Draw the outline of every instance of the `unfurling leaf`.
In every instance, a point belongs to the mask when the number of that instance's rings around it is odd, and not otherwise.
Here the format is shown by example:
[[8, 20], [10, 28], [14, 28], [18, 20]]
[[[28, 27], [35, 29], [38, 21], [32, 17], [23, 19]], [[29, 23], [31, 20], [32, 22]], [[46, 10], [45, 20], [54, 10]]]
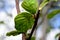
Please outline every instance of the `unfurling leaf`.
[[42, 8], [45, 7], [46, 4], [48, 4], [50, 0], [43, 0], [43, 1], [40, 5], [39, 10], [40, 10], [44, 9]]
[[22, 32], [22, 33], [26, 33], [28, 29], [32, 28], [33, 23], [34, 25], [34, 20], [36, 19], [34, 19], [32, 14], [25, 12], [18, 14], [15, 19], [15, 26], [16, 30]]
[[9, 32], [5, 35], [9, 36], [13, 35], [14, 36], [19, 35], [21, 33], [18, 31], [12, 31], [10, 32]]
[[60, 13], [60, 10], [56, 9], [57, 10], [54, 10], [47, 15], [48, 20], [49, 19], [53, 18], [56, 14]]
[[27, 11], [33, 14], [35, 14], [38, 7], [38, 3], [37, 0], [23, 0], [22, 5], [23, 8]]
[[51, 1], [57, 2], [56, 1], [58, 0], [43, 0], [43, 1], [40, 5], [39, 10], [41, 10]]

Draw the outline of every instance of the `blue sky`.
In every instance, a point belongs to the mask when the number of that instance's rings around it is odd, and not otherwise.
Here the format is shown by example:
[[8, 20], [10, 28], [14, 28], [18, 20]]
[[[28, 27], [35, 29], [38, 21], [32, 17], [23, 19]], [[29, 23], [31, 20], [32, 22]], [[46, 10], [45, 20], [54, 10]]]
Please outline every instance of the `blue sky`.
[[[2, 21], [6, 24], [0, 24], [0, 40], [22, 40], [22, 34], [15, 36], [9, 36], [11, 37], [6, 36], [6, 33], [10, 31], [15, 30], [14, 25], [14, 18], [17, 14], [15, 6], [15, 0], [0, 0], [0, 21]], [[11, 17], [6, 14], [11, 14], [13, 16]], [[4, 2], [1, 2], [2, 1]]]
[[50, 23], [52, 27], [57, 28], [59, 28], [60, 26], [60, 13], [56, 15], [51, 19], [50, 18]]
[[7, 12], [11, 11], [15, 6], [15, 1], [13, 0], [0, 0], [4, 2], [0, 2], [0, 5], [2, 5], [0, 8], [0, 10], [3, 10]]

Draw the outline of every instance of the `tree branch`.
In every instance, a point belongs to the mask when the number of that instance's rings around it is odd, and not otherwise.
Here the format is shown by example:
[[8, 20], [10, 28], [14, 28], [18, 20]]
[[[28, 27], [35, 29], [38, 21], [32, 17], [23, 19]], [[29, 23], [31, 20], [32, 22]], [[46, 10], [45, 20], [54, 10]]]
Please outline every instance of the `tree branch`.
[[24, 32], [22, 35], [22, 40], [26, 40], [26, 34]]
[[[29, 38], [26, 40], [31, 40], [31, 38], [35, 29], [37, 25], [40, 14], [41, 10], [40, 11], [38, 6], [38, 9], [36, 13], [35, 21], [31, 32]], [[39, 5], [40, 7], [40, 3], [39, 1]]]
[[38, 16], [36, 16], [34, 25], [33, 26], [31, 33], [28, 39], [26, 40], [31, 40], [31, 37], [37, 25], [38, 19], [39, 19], [40, 11], [39, 9], [37, 15]]
[[[41, 11], [41, 10], [38, 9], [37, 14], [35, 19], [35, 23], [34, 24], [30, 35], [28, 39], [26, 40], [31, 40], [32, 35], [37, 25], [38, 21]], [[43, 15], [43, 20], [39, 23], [42, 24], [46, 15], [47, 14]]]
[[20, 13], [19, 2], [19, 0], [15, 0], [16, 4], [16, 7], [17, 13]]

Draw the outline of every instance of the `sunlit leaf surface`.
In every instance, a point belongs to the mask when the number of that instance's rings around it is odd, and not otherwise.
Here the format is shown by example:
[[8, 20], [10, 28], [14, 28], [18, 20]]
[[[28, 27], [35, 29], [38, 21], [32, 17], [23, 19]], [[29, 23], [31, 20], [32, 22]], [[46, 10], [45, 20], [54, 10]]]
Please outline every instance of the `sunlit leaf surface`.
[[35, 14], [38, 7], [38, 3], [37, 0], [23, 0], [22, 5], [23, 8], [27, 11], [33, 14]]
[[34, 25], [34, 20], [33, 15], [32, 15], [29, 13], [24, 12], [19, 14], [18, 14], [15, 19], [15, 26], [16, 30], [17, 30], [21, 32], [25, 32], [29, 29], [32, 28], [33, 23]]

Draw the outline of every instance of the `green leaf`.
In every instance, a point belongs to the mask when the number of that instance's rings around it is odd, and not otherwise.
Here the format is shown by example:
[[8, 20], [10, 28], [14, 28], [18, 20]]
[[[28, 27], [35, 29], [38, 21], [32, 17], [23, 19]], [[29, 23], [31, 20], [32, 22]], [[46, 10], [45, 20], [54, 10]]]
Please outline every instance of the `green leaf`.
[[31, 37], [31, 40], [35, 40], [35, 37]]
[[0, 21], [0, 24], [4, 24], [4, 22], [2, 21]]
[[40, 5], [39, 10], [42, 10], [45, 5], [49, 3], [50, 0], [43, 0], [43, 1]]
[[44, 0], [45, 2], [49, 1], [53, 1], [57, 2], [59, 0]]
[[51, 11], [53, 12], [48, 13], [47, 18], [50, 19], [54, 17], [55, 15], [60, 13], [60, 10], [56, 9], [56, 10]]
[[15, 19], [15, 26], [16, 30], [21, 32], [24, 33], [22, 32], [26, 33], [28, 29], [32, 28], [32, 27], [34, 23], [34, 20], [36, 19], [34, 19], [32, 14], [25, 12], [18, 14]]
[[53, 30], [53, 27], [49, 26], [46, 30], [47, 35], [49, 33], [52, 28]]
[[40, 5], [39, 10], [42, 10], [44, 6], [45, 6], [51, 1], [55, 1], [56, 2], [58, 0], [43, 0], [43, 1]]
[[38, 3], [37, 0], [23, 0], [22, 5], [23, 8], [27, 11], [33, 14], [35, 14], [38, 7]]
[[59, 33], [54, 37], [56, 38], [60, 36], [60, 33]]
[[13, 35], [14, 36], [19, 35], [21, 33], [18, 31], [12, 31], [10, 32], [9, 32], [5, 35], [9, 36]]
[[52, 1], [57, 2], [59, 0], [49, 0]]

